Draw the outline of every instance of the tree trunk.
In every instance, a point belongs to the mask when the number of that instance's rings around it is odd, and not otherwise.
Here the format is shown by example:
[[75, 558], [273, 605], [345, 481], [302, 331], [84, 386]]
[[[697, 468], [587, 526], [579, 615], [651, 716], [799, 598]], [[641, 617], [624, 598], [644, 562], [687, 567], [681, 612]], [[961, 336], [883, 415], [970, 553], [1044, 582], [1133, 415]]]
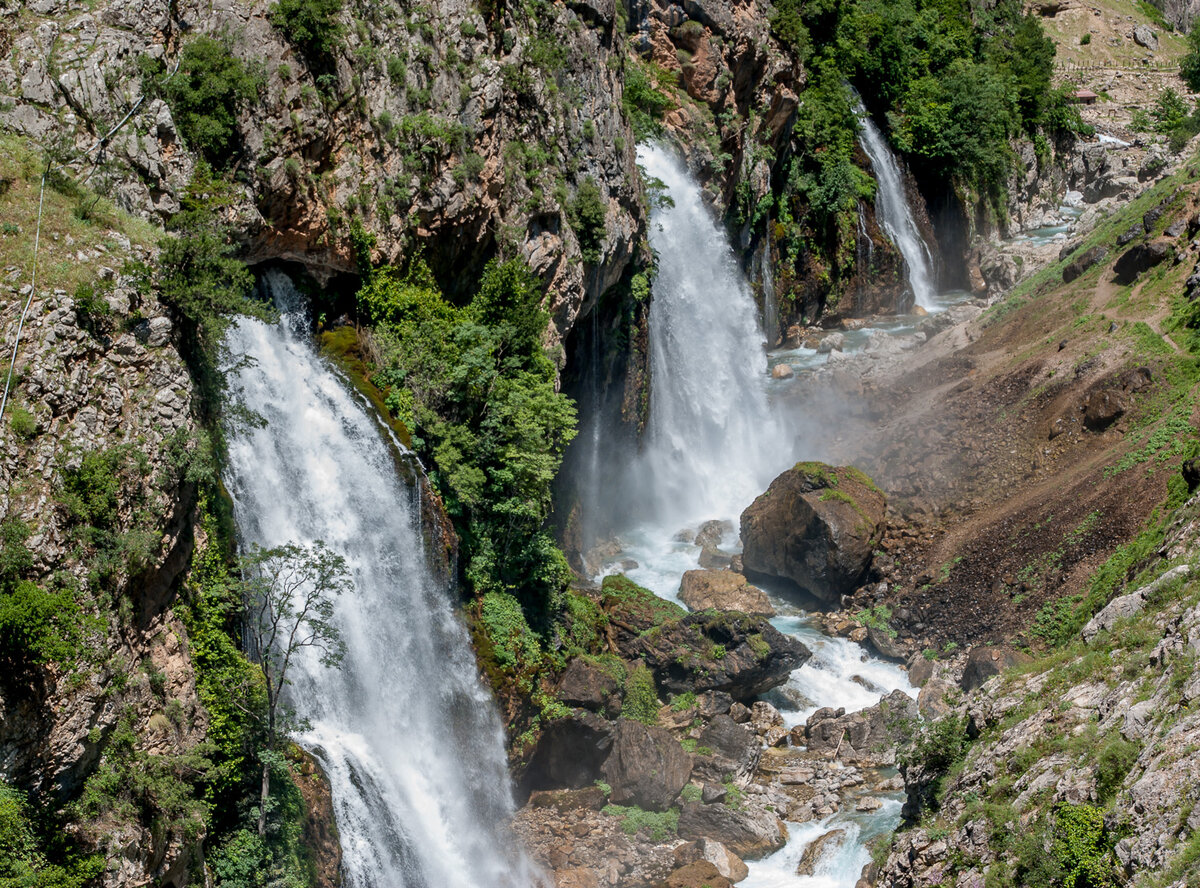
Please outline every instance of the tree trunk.
[[270, 764], [269, 759], [264, 759], [262, 766], [261, 797], [260, 798], [260, 809], [258, 821], [258, 835], [265, 838], [267, 809], [270, 786]]

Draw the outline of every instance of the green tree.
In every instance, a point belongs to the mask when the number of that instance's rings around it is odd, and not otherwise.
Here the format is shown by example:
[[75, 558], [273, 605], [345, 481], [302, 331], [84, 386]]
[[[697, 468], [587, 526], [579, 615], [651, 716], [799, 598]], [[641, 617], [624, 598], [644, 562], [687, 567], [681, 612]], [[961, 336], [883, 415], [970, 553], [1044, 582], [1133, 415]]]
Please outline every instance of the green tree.
[[339, 46], [344, 30], [337, 18], [342, 8], [342, 0], [279, 0], [270, 7], [270, 22], [281, 30], [292, 44], [302, 51], [312, 63], [325, 61]]
[[1188, 35], [1188, 51], [1180, 61], [1180, 76], [1192, 92], [1200, 92], [1200, 29], [1194, 28]]
[[314, 649], [322, 666], [329, 667], [340, 665], [346, 649], [333, 619], [335, 599], [352, 586], [345, 560], [318, 541], [307, 547], [294, 544], [268, 549], [256, 547], [239, 560], [239, 570], [243, 578], [243, 599], [250, 650], [256, 653], [262, 672], [266, 701], [264, 729], [267, 749], [261, 756], [261, 784], [258, 836], [265, 836], [272, 769], [277, 763], [280, 741], [296, 724], [294, 714], [283, 702], [283, 691], [290, 682], [289, 673], [297, 656], [305, 649]]
[[233, 54], [229, 39], [200, 36], [185, 45], [180, 56], [178, 70], [168, 78], [163, 77], [165, 67], [160, 61], [142, 60], [143, 75], [148, 80], [148, 91], [161, 93], [171, 108], [172, 114], [186, 143], [215, 167], [226, 168], [240, 155], [241, 141], [237, 119], [239, 112], [258, 96], [263, 84], [262, 76]]

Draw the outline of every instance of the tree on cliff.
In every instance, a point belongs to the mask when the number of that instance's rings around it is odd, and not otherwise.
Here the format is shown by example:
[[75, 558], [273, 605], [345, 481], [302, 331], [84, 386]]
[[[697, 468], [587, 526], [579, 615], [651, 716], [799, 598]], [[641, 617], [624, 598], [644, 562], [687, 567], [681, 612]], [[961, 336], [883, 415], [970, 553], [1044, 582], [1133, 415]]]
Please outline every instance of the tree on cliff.
[[260, 836], [265, 834], [270, 788], [270, 774], [281, 742], [290, 730], [300, 727], [292, 710], [282, 702], [283, 689], [290, 683], [289, 671], [304, 649], [310, 648], [324, 667], [339, 666], [346, 648], [333, 619], [335, 598], [352, 586], [345, 559], [318, 541], [307, 547], [291, 544], [265, 550], [257, 546], [239, 560], [245, 607], [248, 650], [260, 663], [265, 686], [266, 712], [260, 714], [267, 744], [262, 756], [262, 775], [258, 830]]

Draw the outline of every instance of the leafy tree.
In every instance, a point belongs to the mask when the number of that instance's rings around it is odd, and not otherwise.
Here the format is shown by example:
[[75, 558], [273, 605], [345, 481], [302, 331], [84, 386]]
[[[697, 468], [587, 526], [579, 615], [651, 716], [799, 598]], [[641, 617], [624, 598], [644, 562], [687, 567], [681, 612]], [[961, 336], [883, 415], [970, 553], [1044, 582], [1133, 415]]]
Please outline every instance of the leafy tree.
[[291, 43], [303, 52], [311, 62], [324, 62], [339, 46], [344, 30], [340, 23], [336, 20], [342, 9], [342, 0], [278, 0], [270, 9], [270, 22], [282, 31]]
[[178, 69], [171, 77], [164, 77], [165, 67], [161, 61], [143, 58], [140, 63], [148, 92], [161, 94], [168, 103], [185, 142], [214, 167], [226, 168], [239, 156], [242, 147], [237, 121], [238, 112], [258, 96], [263, 84], [262, 75], [233, 55], [229, 39], [200, 36], [185, 45], [180, 56]]
[[535, 622], [544, 621], [555, 609], [569, 573], [563, 556], [544, 527], [552, 505], [551, 488], [566, 445], [576, 432], [574, 404], [555, 389], [555, 370], [541, 343], [548, 323], [539, 283], [523, 263], [494, 261], [486, 268], [477, 293], [468, 305], [459, 308], [443, 299], [426, 267], [418, 260], [404, 276], [389, 268], [373, 272], [358, 294], [359, 305], [376, 326], [375, 335], [383, 357], [373, 381], [386, 392], [386, 404], [412, 431], [414, 445], [431, 466], [431, 478], [441, 493], [463, 541], [466, 578], [476, 593], [502, 592], [517, 597]]
[[593, 178], [587, 177], [579, 186], [569, 209], [571, 223], [579, 240], [584, 262], [591, 264], [599, 262], [601, 255], [600, 247], [604, 237], [607, 212], [607, 207], [597, 184]]
[[1180, 76], [1192, 92], [1200, 92], [1200, 29], [1194, 29], [1188, 35], [1188, 51], [1180, 62]]
[[277, 762], [280, 740], [294, 724], [294, 715], [283, 703], [282, 697], [294, 660], [304, 649], [314, 649], [324, 667], [338, 666], [346, 649], [333, 619], [335, 598], [352, 586], [345, 560], [318, 541], [308, 547], [292, 544], [266, 550], [257, 546], [239, 560], [239, 570], [244, 579], [243, 591], [249, 647], [257, 656], [262, 672], [266, 701], [265, 724], [267, 752], [261, 755], [261, 791], [257, 834], [264, 837], [270, 793], [270, 774]]

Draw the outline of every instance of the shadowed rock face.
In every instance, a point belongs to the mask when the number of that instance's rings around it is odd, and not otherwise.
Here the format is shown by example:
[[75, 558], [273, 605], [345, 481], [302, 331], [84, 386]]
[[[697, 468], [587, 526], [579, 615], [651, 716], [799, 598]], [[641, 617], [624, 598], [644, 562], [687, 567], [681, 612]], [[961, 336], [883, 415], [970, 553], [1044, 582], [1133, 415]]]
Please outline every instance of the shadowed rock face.
[[626, 719], [619, 719], [614, 733], [612, 751], [603, 768], [604, 778], [612, 787], [611, 800], [618, 804], [630, 804], [653, 810], [665, 810], [676, 799], [688, 780], [692, 769], [692, 760], [671, 732], [662, 727], [650, 726]]
[[759, 496], [741, 515], [744, 567], [749, 572], [788, 579], [825, 602], [836, 603], [840, 596], [853, 591], [865, 574], [885, 528], [886, 498], [866, 475], [850, 467], [830, 467], [820, 463], [801, 463], [777, 477], [765, 493]]

